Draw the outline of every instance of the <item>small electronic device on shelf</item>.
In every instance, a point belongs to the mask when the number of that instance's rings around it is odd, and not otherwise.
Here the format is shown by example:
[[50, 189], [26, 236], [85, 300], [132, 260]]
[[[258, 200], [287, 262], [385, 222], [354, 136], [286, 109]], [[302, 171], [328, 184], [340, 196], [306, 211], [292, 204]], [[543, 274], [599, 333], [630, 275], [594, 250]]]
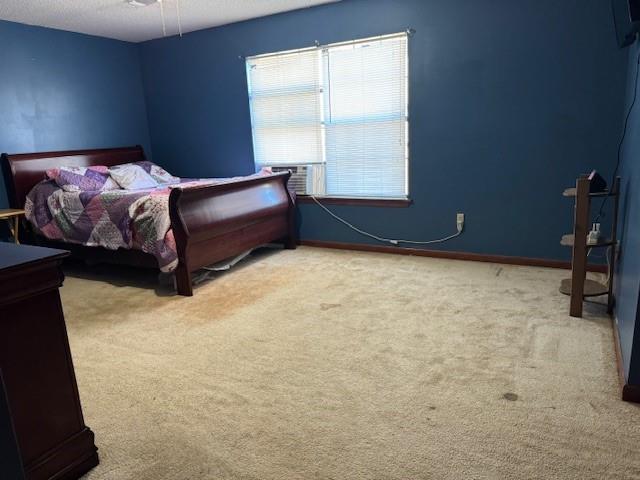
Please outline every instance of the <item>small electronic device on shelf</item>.
[[607, 182], [602, 176], [598, 174], [596, 170], [594, 170], [589, 174], [588, 178], [590, 182], [590, 186], [589, 193], [599, 193], [607, 191]]

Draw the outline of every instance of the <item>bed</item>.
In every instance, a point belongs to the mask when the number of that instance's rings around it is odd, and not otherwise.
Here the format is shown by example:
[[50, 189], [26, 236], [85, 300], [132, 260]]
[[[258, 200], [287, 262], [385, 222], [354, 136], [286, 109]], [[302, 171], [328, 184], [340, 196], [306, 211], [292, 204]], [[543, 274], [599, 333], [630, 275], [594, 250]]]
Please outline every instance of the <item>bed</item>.
[[[177, 255], [177, 263], [174, 270], [177, 294], [187, 296], [193, 295], [192, 274], [196, 270], [235, 256], [267, 243], [282, 242], [287, 249], [294, 249], [297, 243], [295, 223], [295, 199], [287, 187], [290, 172], [284, 172], [268, 175], [247, 177], [218, 184], [171, 188], [168, 199], [169, 218]], [[44, 179], [46, 171], [63, 166], [72, 167], [112, 166], [146, 161], [142, 146], [120, 148], [19, 154], [2, 154], [1, 162], [11, 208], [24, 208], [28, 193]], [[136, 248], [111, 250], [103, 247], [53, 241], [39, 234], [25, 221], [24, 242], [69, 250], [73, 256], [96, 262], [108, 262], [159, 268], [157, 257]]]

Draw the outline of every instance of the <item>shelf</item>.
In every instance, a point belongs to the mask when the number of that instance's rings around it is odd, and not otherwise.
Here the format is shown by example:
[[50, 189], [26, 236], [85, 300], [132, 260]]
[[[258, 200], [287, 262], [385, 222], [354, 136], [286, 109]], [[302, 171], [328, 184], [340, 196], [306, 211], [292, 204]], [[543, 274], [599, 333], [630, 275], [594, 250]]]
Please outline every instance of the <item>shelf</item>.
[[[573, 317], [582, 317], [583, 311], [583, 303], [587, 297], [606, 297], [607, 313], [613, 313], [613, 297], [611, 289], [613, 282], [615, 267], [615, 262], [609, 262], [607, 278], [597, 281], [586, 278], [589, 253], [595, 248], [604, 247], [616, 247], [617, 220], [620, 195], [620, 177], [616, 176], [607, 190], [591, 193], [591, 189], [595, 185], [587, 175], [581, 175], [576, 179], [575, 188], [564, 189], [563, 196], [574, 198], [573, 213], [574, 224], [572, 233], [561, 236], [560, 245], [572, 247], [571, 279], [563, 279], [560, 286], [560, 292], [570, 297], [569, 315]], [[593, 199], [601, 197], [601, 209], [608, 197], [612, 197], [611, 206], [612, 213], [611, 230], [604, 236], [592, 243], [588, 243], [588, 235], [591, 225], [591, 207], [595, 205]], [[607, 256], [612, 258], [615, 254], [613, 250], [606, 250]]]
[[[605, 192], [601, 192], [591, 193], [590, 192], [589, 197], [598, 197], [613, 196], [617, 196], [617, 192], [603, 191]], [[577, 188], [573, 187], [572, 188], [568, 188], [563, 191], [562, 195], [565, 197], [575, 197], [576, 195], [576, 189]]]
[[[597, 243], [586, 243], [587, 247], [590, 248], [607, 247], [613, 245], [613, 243], [611, 239], [603, 237], [600, 237]], [[567, 234], [562, 236], [560, 243], [563, 246], [568, 246], [572, 247], [574, 244], [574, 234]]]
[[[608, 295], [608, 287], [602, 283], [589, 279], [585, 279], [584, 288], [584, 297], [591, 297], [604, 295]], [[559, 289], [561, 293], [567, 295], [571, 295], [571, 291], [572, 283], [571, 279], [563, 279], [561, 282], [560, 289]]]

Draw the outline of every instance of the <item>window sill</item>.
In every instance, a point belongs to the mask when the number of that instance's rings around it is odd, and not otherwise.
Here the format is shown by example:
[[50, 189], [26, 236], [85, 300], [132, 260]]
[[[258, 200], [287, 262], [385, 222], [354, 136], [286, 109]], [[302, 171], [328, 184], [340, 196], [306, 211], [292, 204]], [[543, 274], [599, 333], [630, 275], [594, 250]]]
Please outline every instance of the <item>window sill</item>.
[[[375, 198], [357, 198], [317, 196], [318, 201], [323, 204], [330, 205], [360, 206], [375, 207], [407, 208], [413, 203], [411, 199], [397, 199]], [[307, 195], [297, 195], [297, 203], [304, 204], [314, 204], [315, 202], [311, 196]]]

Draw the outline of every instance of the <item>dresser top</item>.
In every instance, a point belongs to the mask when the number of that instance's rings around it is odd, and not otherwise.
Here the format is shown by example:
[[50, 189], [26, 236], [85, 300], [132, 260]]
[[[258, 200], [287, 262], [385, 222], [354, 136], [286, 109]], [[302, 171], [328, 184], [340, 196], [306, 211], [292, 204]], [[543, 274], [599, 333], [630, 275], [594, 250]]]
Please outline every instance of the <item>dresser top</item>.
[[8, 270], [20, 266], [63, 258], [69, 255], [68, 251], [28, 245], [19, 245], [12, 243], [0, 242], [0, 271]]

